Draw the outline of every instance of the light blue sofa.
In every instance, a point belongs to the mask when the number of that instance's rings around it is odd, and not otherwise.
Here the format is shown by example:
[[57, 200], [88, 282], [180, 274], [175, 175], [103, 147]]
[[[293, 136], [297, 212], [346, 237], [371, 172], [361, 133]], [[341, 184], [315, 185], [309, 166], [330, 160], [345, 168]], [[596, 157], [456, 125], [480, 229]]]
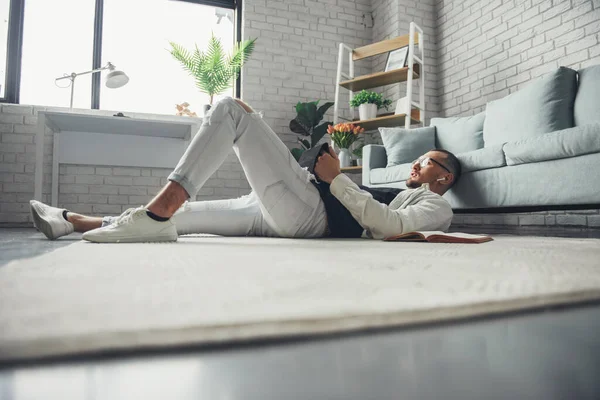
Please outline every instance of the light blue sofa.
[[[460, 118], [433, 118], [429, 127], [407, 131], [400, 128], [390, 128], [386, 131], [382, 130], [382, 138], [387, 138], [387, 145], [370, 145], [363, 148], [363, 185], [373, 187], [391, 187], [404, 188], [411, 166], [410, 162], [423, 153], [423, 143], [414, 147], [415, 137], [426, 142], [429, 132], [432, 138], [427, 148], [439, 147], [453, 152], [462, 163], [463, 173], [458, 183], [444, 195], [455, 210], [539, 207], [549, 209], [570, 206], [600, 208], [600, 64], [577, 71], [563, 67], [531, 82], [520, 90], [501, 99], [488, 103], [485, 111], [475, 116]], [[402, 138], [393, 134], [402, 135], [411, 140], [401, 140], [390, 144], [391, 139]], [[394, 158], [393, 162], [388, 161], [388, 151]]]

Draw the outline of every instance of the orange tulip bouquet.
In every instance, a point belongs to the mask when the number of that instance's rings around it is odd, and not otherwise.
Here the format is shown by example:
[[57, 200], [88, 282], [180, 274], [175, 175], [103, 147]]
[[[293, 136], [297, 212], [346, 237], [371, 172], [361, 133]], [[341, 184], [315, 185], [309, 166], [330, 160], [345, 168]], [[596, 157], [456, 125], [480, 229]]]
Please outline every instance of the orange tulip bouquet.
[[341, 123], [334, 125], [328, 125], [327, 133], [331, 136], [331, 139], [339, 149], [348, 149], [357, 139], [359, 134], [364, 132], [364, 128], [354, 124], [350, 123]]

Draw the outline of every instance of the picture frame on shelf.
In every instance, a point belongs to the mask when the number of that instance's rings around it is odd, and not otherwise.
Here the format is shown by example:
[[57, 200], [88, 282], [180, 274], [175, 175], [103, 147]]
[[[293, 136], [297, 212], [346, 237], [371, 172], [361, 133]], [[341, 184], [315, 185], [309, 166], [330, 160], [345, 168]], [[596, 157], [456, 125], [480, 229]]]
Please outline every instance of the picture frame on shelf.
[[393, 70], [402, 68], [406, 66], [406, 64], [408, 53], [408, 46], [403, 46], [405, 47], [388, 52], [388, 55], [385, 68], [385, 72]]
[[403, 97], [399, 99], [398, 98], [396, 105], [394, 114], [396, 115], [405, 113], [408, 100], [408, 98], [407, 97]]

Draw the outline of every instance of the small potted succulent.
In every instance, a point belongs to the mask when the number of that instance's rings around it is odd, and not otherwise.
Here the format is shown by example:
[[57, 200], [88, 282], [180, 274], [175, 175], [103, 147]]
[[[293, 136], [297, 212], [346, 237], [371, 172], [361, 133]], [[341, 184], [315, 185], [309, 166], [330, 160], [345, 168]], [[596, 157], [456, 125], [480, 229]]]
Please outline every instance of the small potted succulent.
[[356, 155], [357, 166], [362, 166], [362, 157], [364, 144], [362, 144], [357, 148], [352, 151], [352, 153], [355, 157]]
[[350, 104], [351, 107], [358, 107], [359, 111], [359, 120], [365, 120], [375, 118], [377, 114], [377, 109], [383, 108], [388, 109], [392, 102], [388, 99], [384, 100], [381, 94], [372, 91], [362, 90], [351, 99]]

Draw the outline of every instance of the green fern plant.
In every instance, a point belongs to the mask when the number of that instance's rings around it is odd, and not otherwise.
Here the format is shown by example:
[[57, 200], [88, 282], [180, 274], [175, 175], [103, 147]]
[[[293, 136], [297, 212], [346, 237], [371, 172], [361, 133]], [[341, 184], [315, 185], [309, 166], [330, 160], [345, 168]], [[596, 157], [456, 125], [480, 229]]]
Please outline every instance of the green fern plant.
[[210, 104], [212, 105], [214, 96], [222, 93], [233, 85], [234, 80], [238, 77], [241, 69], [244, 64], [249, 58], [253, 51], [256, 38], [236, 43], [231, 54], [227, 55], [224, 50], [221, 41], [212, 34], [205, 52], [200, 51], [197, 45], [195, 45], [195, 50], [191, 51], [178, 44], [173, 42], [169, 42], [172, 49], [168, 50], [173, 57], [181, 63], [184, 69], [194, 78], [196, 86], [201, 92], [206, 93], [210, 96]]

